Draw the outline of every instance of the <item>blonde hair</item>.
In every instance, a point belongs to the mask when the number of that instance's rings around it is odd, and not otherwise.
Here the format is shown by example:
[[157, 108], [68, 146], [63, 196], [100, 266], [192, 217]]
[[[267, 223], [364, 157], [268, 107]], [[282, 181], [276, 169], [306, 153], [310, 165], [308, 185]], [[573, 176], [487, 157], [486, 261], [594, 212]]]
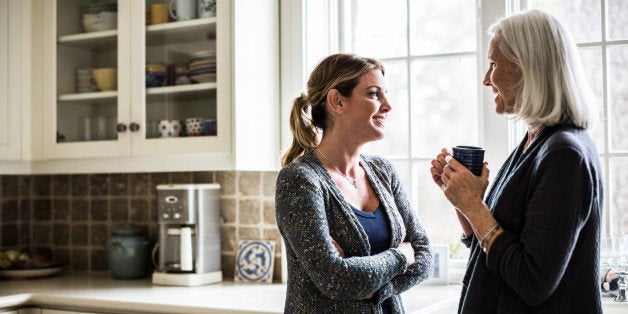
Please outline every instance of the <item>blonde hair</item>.
[[354, 54], [343, 54], [329, 55], [319, 63], [312, 72], [307, 83], [307, 94], [303, 93], [293, 101], [290, 117], [290, 127], [293, 137], [291, 146], [282, 158], [282, 166], [288, 165], [304, 154], [307, 150], [318, 146], [320, 130], [325, 131], [331, 123], [326, 110], [326, 98], [329, 91], [335, 88], [343, 96], [350, 97], [354, 88], [358, 84], [361, 77], [370, 70], [377, 69], [384, 73], [384, 67], [380, 62], [374, 59], [361, 57]]
[[541, 10], [529, 10], [501, 19], [489, 28], [489, 34], [499, 40], [499, 48], [506, 58], [517, 65], [521, 69], [522, 75], [520, 91], [515, 108], [515, 115], [531, 126], [550, 126], [562, 123], [570, 123], [578, 127], [585, 129], [589, 127], [593, 121], [593, 113], [594, 97], [585, 79], [584, 72], [576, 46], [567, 29], [555, 17]]

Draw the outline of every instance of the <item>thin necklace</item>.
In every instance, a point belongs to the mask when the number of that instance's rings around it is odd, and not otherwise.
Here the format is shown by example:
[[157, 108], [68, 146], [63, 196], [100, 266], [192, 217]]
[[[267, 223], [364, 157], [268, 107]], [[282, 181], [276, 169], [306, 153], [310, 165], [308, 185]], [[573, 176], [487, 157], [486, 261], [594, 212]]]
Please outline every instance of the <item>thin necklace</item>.
[[333, 164], [330, 161], [322, 151], [317, 147], [316, 148], [316, 149], [330, 166], [338, 173], [348, 181], [353, 187], [357, 189], [357, 177], [356, 179], [352, 179], [346, 176]]

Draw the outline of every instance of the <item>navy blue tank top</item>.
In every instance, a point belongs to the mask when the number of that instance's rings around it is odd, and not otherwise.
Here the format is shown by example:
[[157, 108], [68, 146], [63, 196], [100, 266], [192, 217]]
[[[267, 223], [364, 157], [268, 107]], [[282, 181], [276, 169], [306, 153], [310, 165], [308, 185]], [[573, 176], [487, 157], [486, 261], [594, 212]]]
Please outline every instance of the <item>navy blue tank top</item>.
[[366, 233], [368, 237], [371, 248], [371, 255], [373, 255], [384, 251], [390, 248], [391, 240], [391, 233], [389, 224], [383, 211], [380, 206], [372, 213], [361, 211], [352, 206], [351, 207], [352, 209]]
[[[366, 233], [368, 237], [372, 255], [382, 252], [390, 248], [391, 242], [391, 232], [389, 223], [381, 207], [379, 207], [372, 213], [361, 211], [352, 206], [351, 207]], [[391, 313], [391, 299], [387, 299], [381, 304], [384, 314]]]

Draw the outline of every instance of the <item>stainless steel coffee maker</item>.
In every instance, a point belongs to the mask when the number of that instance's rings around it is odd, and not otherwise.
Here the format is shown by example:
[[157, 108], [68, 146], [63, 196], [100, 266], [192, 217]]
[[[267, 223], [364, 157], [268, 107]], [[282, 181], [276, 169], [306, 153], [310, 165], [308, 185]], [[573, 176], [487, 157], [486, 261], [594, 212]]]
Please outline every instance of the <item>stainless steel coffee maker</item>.
[[171, 184], [171, 185], [157, 185], [159, 237], [157, 249], [159, 253], [155, 271], [152, 277], [152, 283], [163, 285], [196, 286], [222, 281], [220, 246], [220, 184]]

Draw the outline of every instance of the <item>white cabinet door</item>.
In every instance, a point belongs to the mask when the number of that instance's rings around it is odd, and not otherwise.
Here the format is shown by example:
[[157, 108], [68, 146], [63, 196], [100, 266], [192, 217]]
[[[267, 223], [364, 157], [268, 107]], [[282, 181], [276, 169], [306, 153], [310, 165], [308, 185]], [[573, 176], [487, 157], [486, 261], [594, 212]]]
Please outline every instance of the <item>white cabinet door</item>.
[[[35, 48], [33, 57], [51, 61], [33, 67], [41, 67], [40, 76], [38, 82], [42, 85], [34, 89], [41, 92], [41, 108], [44, 118], [44, 125], [42, 131], [45, 159], [127, 156], [130, 154], [130, 136], [128, 131], [120, 133], [115, 132], [118, 121], [127, 123], [130, 119], [130, 99], [131, 89], [129, 75], [130, 55], [122, 53], [129, 50], [130, 40], [128, 24], [130, 6], [129, 1], [115, 1], [113, 5], [93, 9], [101, 13], [117, 14], [117, 23], [110, 23], [109, 27], [102, 26], [102, 31], [84, 31], [83, 14], [91, 13], [86, 1], [74, 0], [36, 0], [33, 5], [40, 8], [33, 11], [33, 20], [39, 21], [37, 30], [40, 34], [41, 41], [35, 43], [40, 49]], [[118, 82], [111, 88], [98, 88], [90, 69], [112, 69], [114, 73], [110, 77]]]
[[[211, 153], [231, 153], [231, 130], [232, 120], [231, 99], [230, 33], [230, 1], [218, 1], [215, 16], [157, 24], [147, 25], [144, 19], [131, 19], [131, 80], [133, 84], [131, 115], [133, 121], [139, 124], [140, 130], [132, 134], [132, 156], [164, 156]], [[154, 87], [149, 86], [152, 68], [164, 64], [171, 72], [164, 86]], [[183, 132], [180, 137], [162, 137], [168, 133], [159, 127], [162, 120], [178, 120]], [[146, 6], [152, 2], [132, 1], [131, 12], [146, 12]], [[203, 128], [203, 123], [215, 122], [215, 129]]]
[[0, 160], [20, 160], [22, 156], [21, 152], [22, 146], [22, 108], [27, 106], [22, 98], [22, 85], [24, 76], [22, 67], [24, 60], [22, 56], [22, 49], [24, 42], [22, 39], [22, 15], [21, 10], [22, 6], [19, 0], [0, 0]]
[[[39, 10], [32, 10], [34, 33], [32, 60], [51, 60], [34, 64], [33, 110], [43, 116], [44, 123], [39, 135], [43, 146], [42, 161], [34, 162], [33, 173], [143, 171], [243, 170], [276, 170], [279, 164], [279, 0], [217, 0], [215, 16], [152, 25], [145, 21], [152, 5], [165, 2], [154, 0], [116, 0], [117, 23], [114, 29], [87, 32], [82, 24], [85, 7], [91, 3], [81, 0], [32, 0]], [[181, 137], [163, 137], [158, 124], [163, 120], [179, 120], [182, 126], [190, 118], [213, 121], [215, 129], [201, 134], [185, 134]], [[81, 72], [89, 68], [113, 68], [117, 70], [117, 89], [107, 91], [83, 89]], [[166, 80], [165, 86], [147, 86], [147, 71], [160, 63], [173, 69], [182, 64], [187, 67], [184, 73], [190, 81]]]

